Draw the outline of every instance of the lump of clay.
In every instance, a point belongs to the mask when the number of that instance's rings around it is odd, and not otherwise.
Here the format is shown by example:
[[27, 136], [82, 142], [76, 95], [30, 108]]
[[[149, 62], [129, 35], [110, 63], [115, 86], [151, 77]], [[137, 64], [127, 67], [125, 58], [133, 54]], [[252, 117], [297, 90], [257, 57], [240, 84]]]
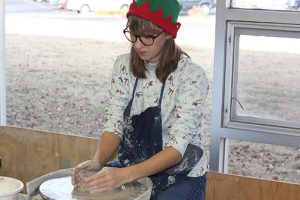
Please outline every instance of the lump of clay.
[[78, 192], [93, 193], [103, 193], [108, 194], [118, 192], [125, 189], [126, 188], [124, 184], [123, 186], [107, 191], [104, 191], [100, 192], [96, 190], [86, 189], [88, 188], [83, 187], [85, 183], [84, 184], [84, 179], [93, 175], [97, 173], [96, 171], [79, 171], [78, 178], [79, 183], [78, 185], [74, 190]]
[[78, 176], [78, 182], [79, 182], [77, 187], [74, 188], [74, 190], [81, 192], [90, 192], [90, 191], [83, 187], [85, 183], [84, 184], [84, 179], [86, 179], [86, 178], [91, 176], [97, 173], [98, 172], [93, 171], [89, 171], [88, 170], [84, 171], [79, 171]]

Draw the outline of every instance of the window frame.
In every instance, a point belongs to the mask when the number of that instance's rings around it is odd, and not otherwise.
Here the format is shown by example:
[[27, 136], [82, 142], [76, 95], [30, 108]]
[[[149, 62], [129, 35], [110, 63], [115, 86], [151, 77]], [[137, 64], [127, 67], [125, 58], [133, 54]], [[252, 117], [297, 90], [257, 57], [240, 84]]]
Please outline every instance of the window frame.
[[6, 70], [5, 63], [5, 1], [1, 1], [0, 4], [0, 49], [0, 125], [6, 125], [6, 78], [5, 74]]
[[231, 108], [232, 86], [234, 75], [232, 70], [234, 66], [235, 56], [239, 55], [233, 47], [235, 45], [229, 45], [229, 41], [233, 42], [237, 42], [233, 36], [234, 32], [232, 26], [239, 27], [246, 27], [250, 30], [263, 29], [269, 28], [268, 31], [290, 31], [294, 28], [298, 29], [300, 22], [300, 12], [290, 11], [253, 9], [231, 8], [231, 0], [225, 0], [223, 1], [217, 1], [216, 13], [215, 39], [213, 81], [213, 97], [212, 120], [212, 131], [210, 147], [210, 170], [222, 172], [227, 172], [228, 164], [228, 152], [229, 140], [232, 139], [260, 143], [270, 144], [293, 147], [300, 147], [300, 130], [298, 126], [292, 127], [286, 124], [279, 124], [261, 125], [261, 123], [237, 122], [231, 120], [232, 113], [228, 112]]
[[[224, 106], [224, 127], [240, 128], [247, 130], [255, 130], [255, 129], [267, 132], [282, 134], [289, 134], [296, 135], [300, 134], [300, 123], [294, 122], [285, 122], [277, 120], [266, 119], [258, 118], [247, 116], [238, 116], [235, 109], [238, 105], [237, 95], [238, 79], [238, 70], [239, 48], [239, 39], [241, 35], [266, 36], [274, 37], [279, 37], [300, 38], [300, 26], [298, 25], [283, 26], [279, 24], [261, 23], [235, 22], [228, 22], [227, 38], [226, 49], [227, 53], [226, 58], [225, 89]], [[277, 30], [279, 26], [280, 30]]]

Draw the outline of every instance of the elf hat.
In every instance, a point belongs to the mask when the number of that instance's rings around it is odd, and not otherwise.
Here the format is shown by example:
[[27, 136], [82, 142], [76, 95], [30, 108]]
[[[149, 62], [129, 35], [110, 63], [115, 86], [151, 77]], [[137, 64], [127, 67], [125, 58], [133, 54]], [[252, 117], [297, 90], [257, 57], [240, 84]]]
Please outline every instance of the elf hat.
[[176, 38], [177, 32], [179, 29], [181, 25], [177, 20], [180, 11], [182, 7], [177, 1], [178, 0], [133, 0], [129, 8], [129, 10], [126, 16], [128, 17], [131, 15], [135, 15], [146, 19], [152, 22], [162, 28], [167, 32], [171, 34], [174, 38]]

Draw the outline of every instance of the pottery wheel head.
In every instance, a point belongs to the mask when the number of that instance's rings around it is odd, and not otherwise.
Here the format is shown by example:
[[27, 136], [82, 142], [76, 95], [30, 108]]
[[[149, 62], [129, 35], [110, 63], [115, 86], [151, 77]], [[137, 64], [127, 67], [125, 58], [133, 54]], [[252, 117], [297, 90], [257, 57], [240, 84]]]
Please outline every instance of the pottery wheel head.
[[48, 200], [145, 200], [150, 199], [152, 188], [152, 181], [148, 178], [143, 178], [138, 180], [131, 183], [126, 184], [123, 186], [114, 190], [108, 192], [96, 193], [92, 193], [85, 191], [78, 190], [74, 190], [74, 186], [71, 183], [71, 176], [66, 176], [66, 177], [51, 179], [46, 181], [41, 184], [39, 189], [42, 197]]

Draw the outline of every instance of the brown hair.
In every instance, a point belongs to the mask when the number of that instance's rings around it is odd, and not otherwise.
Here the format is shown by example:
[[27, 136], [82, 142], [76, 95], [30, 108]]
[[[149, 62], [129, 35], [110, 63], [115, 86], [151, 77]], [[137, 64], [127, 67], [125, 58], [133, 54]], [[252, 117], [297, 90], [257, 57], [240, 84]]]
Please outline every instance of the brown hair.
[[[158, 66], [156, 70], [156, 76], [163, 84], [167, 78], [172, 72], [176, 70], [179, 61], [182, 54], [183, 54], [189, 57], [187, 53], [186, 53], [179, 47], [175, 44], [174, 37], [166, 41], [161, 51], [161, 57], [160, 55]], [[142, 18], [138, 17], [134, 15], [128, 16], [128, 21], [127, 26], [134, 34], [139, 35], [146, 32], [150, 34], [160, 33], [162, 29], [151, 22]], [[130, 67], [131, 71], [135, 77], [140, 78], [146, 78], [145, 73], [146, 69], [144, 65], [144, 60], [140, 59], [138, 55], [132, 45], [131, 50], [130, 63]]]

